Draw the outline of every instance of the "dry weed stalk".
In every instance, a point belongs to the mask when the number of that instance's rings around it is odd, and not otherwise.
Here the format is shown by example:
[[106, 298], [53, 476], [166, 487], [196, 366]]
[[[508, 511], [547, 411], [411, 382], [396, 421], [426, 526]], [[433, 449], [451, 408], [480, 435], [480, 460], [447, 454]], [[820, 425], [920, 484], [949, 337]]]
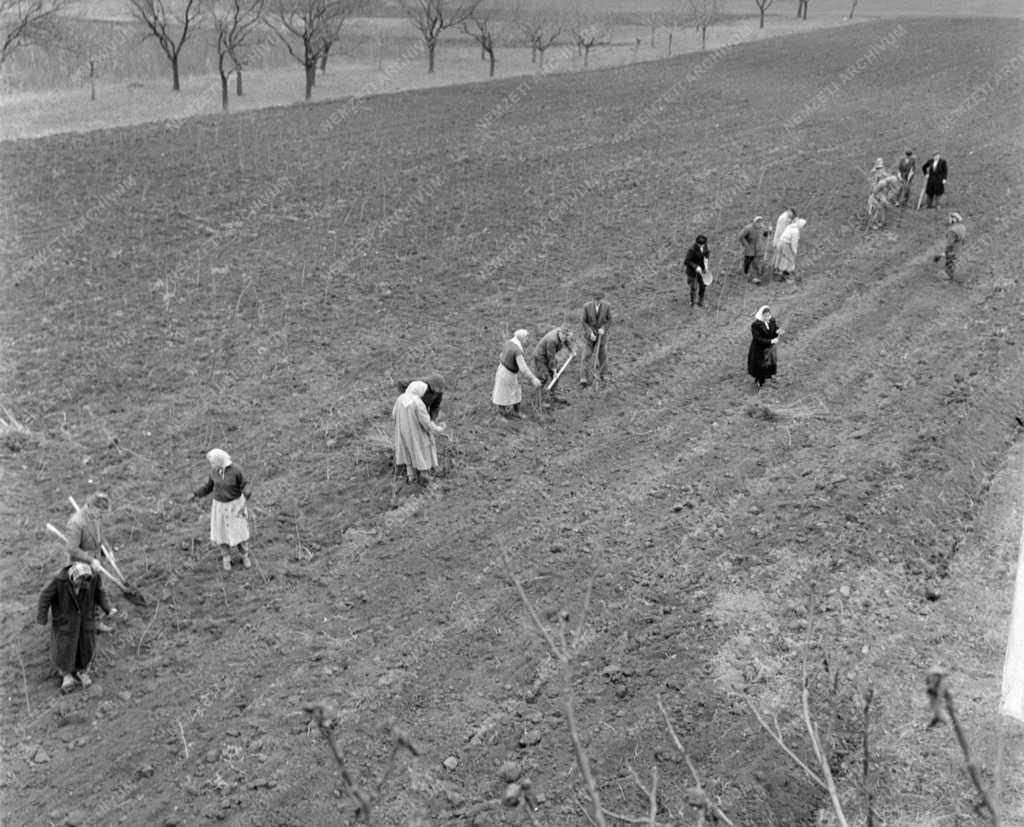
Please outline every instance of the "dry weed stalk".
[[[521, 581], [513, 572], [509, 555], [503, 552], [504, 566], [526, 610], [532, 624], [543, 640], [550, 654], [560, 666], [566, 693], [565, 711], [567, 725], [578, 769], [583, 779], [589, 804], [589, 810], [579, 803], [589, 822], [597, 827], [607, 827], [606, 817], [626, 823], [659, 827], [665, 823], [657, 821], [659, 776], [657, 764], [653, 767], [650, 787], [646, 786], [632, 766], [628, 767], [630, 778], [648, 800], [648, 813], [642, 817], [614, 812], [603, 806], [598, 785], [591, 770], [590, 761], [579, 735], [571, 687], [571, 664], [580, 647], [593, 589], [593, 580], [589, 581], [579, 621], [573, 631], [568, 631], [569, 613], [565, 610], [560, 610], [557, 639], [542, 622], [536, 609], [527, 595]], [[705, 792], [695, 767], [673, 727], [664, 704], [659, 695], [658, 705], [673, 743], [686, 762], [696, 786], [687, 791], [687, 803], [699, 811], [701, 826], [706, 819], [732, 827], [733, 823], [729, 819]], [[531, 822], [535, 822], [531, 812]]]
[[772, 716], [773, 727], [769, 727], [761, 714], [750, 699], [746, 697], [746, 702], [760, 725], [779, 746], [804, 772], [812, 782], [827, 792], [840, 827], [848, 827], [848, 822], [839, 799], [838, 792], [825, 750], [822, 745], [817, 726], [810, 711], [808, 680], [808, 654], [813, 627], [815, 597], [812, 590], [808, 603], [808, 624], [804, 642], [801, 675], [801, 716], [810, 740], [821, 775], [815, 772], [793, 752], [785, 742], [777, 716]]
[[979, 769], [972, 757], [965, 734], [956, 715], [951, 694], [946, 683], [947, 672], [937, 667], [933, 667], [926, 677], [926, 687], [930, 708], [933, 716], [927, 727], [931, 728], [948, 720], [951, 724], [965, 760], [970, 778], [979, 796], [979, 800], [974, 803], [974, 810], [978, 816], [986, 819], [995, 827], [1000, 827], [1000, 818], [991, 798], [982, 781]]
[[[315, 724], [328, 743], [342, 779], [342, 793], [355, 803], [354, 820], [369, 825], [374, 824], [370, 797], [356, 784], [347, 768], [331, 727], [331, 722], [335, 716], [330, 706], [325, 702], [304, 704], [303, 709], [309, 717], [311, 723]], [[415, 757], [422, 753], [404, 732], [395, 726], [388, 726], [387, 731], [391, 739], [391, 753], [387, 764], [375, 787], [374, 799], [380, 800], [385, 783], [390, 778], [399, 756], [404, 751]]]

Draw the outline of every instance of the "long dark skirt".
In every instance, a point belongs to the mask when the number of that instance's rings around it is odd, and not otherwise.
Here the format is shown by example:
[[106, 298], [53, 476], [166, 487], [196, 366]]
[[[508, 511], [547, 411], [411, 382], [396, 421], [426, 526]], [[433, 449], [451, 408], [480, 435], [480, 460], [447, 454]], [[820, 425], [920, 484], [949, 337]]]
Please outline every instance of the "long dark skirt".
[[52, 629], [51, 644], [51, 654], [54, 665], [61, 674], [73, 674], [88, 668], [93, 658], [95, 647], [95, 631], [93, 624], [75, 617], [70, 623]]
[[776, 349], [774, 345], [762, 346], [758, 341], [752, 341], [748, 353], [748, 373], [760, 384], [777, 374], [777, 362]]

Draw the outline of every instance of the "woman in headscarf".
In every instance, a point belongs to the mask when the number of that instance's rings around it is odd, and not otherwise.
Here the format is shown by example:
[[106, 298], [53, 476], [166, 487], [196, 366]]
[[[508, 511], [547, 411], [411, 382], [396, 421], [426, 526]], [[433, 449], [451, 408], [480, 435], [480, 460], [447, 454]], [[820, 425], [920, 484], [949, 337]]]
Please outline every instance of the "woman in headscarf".
[[413, 381], [421, 381], [427, 385], [427, 389], [422, 398], [431, 420], [437, 421], [443, 397], [444, 385], [444, 379], [442, 375], [435, 372], [425, 377], [421, 377], [415, 380], [401, 380], [396, 384], [399, 391], [404, 392]]
[[526, 416], [519, 410], [522, 399], [522, 393], [518, 377], [521, 372], [536, 387], [540, 387], [542, 383], [531, 371], [525, 360], [524, 347], [529, 335], [528, 330], [518, 328], [510, 340], [505, 343], [501, 352], [492, 394], [492, 402], [498, 406], [501, 416], [507, 418], [512, 415], [522, 418]]
[[774, 318], [771, 314], [768, 306], [763, 306], [754, 314], [754, 321], [751, 325], [752, 340], [748, 352], [748, 372], [755, 380], [759, 389], [763, 386], [764, 382], [775, 375], [777, 370], [777, 360], [775, 346], [781, 333]]
[[801, 232], [806, 223], [806, 219], [796, 218], [783, 231], [777, 247], [777, 254], [778, 266], [783, 281], [789, 281], [791, 275], [796, 271], [796, 260]]
[[54, 664], [61, 676], [61, 692], [68, 693], [74, 689], [76, 678], [84, 688], [92, 683], [88, 671], [95, 649], [95, 611], [99, 606], [109, 617], [118, 611], [110, 605], [99, 576], [95, 576], [89, 564], [76, 561], [60, 570], [40, 594], [37, 609], [37, 623], [46, 626], [48, 615], [52, 614], [51, 654]]
[[429, 388], [426, 382], [417, 380], [409, 384], [404, 393], [400, 395], [393, 406], [392, 415], [395, 422], [395, 469], [405, 465], [408, 480], [413, 483], [419, 475], [420, 481], [429, 481], [429, 474], [438, 464], [435, 434], [445, 432], [445, 424], [436, 424], [431, 418], [423, 398]]
[[232, 550], [238, 548], [244, 568], [250, 568], [252, 564], [245, 542], [249, 540], [250, 536], [246, 503], [251, 494], [251, 486], [225, 450], [213, 449], [206, 454], [210, 467], [210, 473], [207, 482], [192, 494], [192, 499], [198, 499], [212, 493], [210, 535], [211, 543], [221, 548], [222, 566], [225, 571], [231, 571]]
[[792, 208], [786, 208], [779, 216], [776, 222], [774, 233], [772, 237], [772, 264], [773, 274], [777, 275], [780, 271], [779, 264], [779, 248], [782, 236], [786, 228], [796, 219], [797, 215], [796, 211]]

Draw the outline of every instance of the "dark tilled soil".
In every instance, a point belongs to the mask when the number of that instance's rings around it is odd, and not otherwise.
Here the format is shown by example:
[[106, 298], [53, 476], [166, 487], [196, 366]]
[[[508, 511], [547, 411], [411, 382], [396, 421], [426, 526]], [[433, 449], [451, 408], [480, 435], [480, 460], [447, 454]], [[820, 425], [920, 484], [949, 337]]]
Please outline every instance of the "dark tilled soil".
[[[814, 760], [799, 719], [803, 672], [850, 820], [860, 819], [860, 691], [874, 687], [875, 809], [892, 824], [969, 816], [972, 796], [948, 731], [924, 737], [923, 671], [973, 651], [943, 611], [958, 556], [976, 547], [992, 479], [1019, 430], [1023, 301], [1019, 280], [1021, 72], [1011, 73], [948, 129], [943, 118], [1019, 53], [1019, 23], [909, 20], [753, 44], [708, 56], [622, 70], [373, 98], [332, 127], [333, 104], [190, 122], [177, 131], [145, 127], [4, 144], [4, 405], [33, 432], [5, 439], [3, 808], [9, 824], [338, 824], [354, 818], [338, 767], [302, 705], [325, 700], [345, 763], [380, 824], [528, 823], [524, 808], [502, 808], [501, 764], [516, 760], [531, 779], [539, 824], [588, 824], [588, 805], [568, 735], [568, 703], [606, 808], [640, 818], [649, 807], [631, 772], [647, 785], [658, 766], [659, 823], [694, 824], [693, 780], [657, 709], [661, 698], [706, 790], [736, 825], [813, 825], [829, 803], [760, 728], [748, 705], [774, 715], [803, 759]], [[80, 499], [96, 485], [114, 493], [109, 536], [150, 606], [131, 607], [101, 644], [92, 690], [58, 698], [44, 630], [33, 625], [35, 597], [62, 554], [43, 526], [66, 521], [69, 493]], [[570, 366], [566, 406], [516, 424], [498, 420], [488, 401], [499, 346], [514, 328], [574, 323], [596, 280], [614, 306], [609, 384], [583, 393]], [[931, 261], [947, 210], [905, 210], [886, 231], [864, 231], [865, 174], [878, 154], [893, 165], [906, 145], [950, 158], [948, 207], [964, 213], [971, 237], [955, 284]], [[387, 448], [395, 380], [434, 368], [448, 377], [441, 475], [427, 490], [394, 482]], [[227, 448], [253, 480], [255, 569], [224, 574], [206, 543], [206, 513], [186, 503], [212, 445]], [[751, 286], [739, 274], [738, 230], [757, 212], [773, 218], [790, 203], [808, 217], [798, 284]], [[744, 372], [751, 314], [769, 303], [784, 327], [778, 381], [758, 395]], [[689, 309], [679, 261], [697, 231], [710, 236], [716, 275], [703, 311]], [[511, 570], [557, 640], [561, 609], [579, 646], [567, 671], [551, 658], [513, 588]], [[784, 123], [830, 83], [827, 101], [794, 130]], [[979, 696], [998, 692], [998, 661], [991, 657]], [[421, 755], [391, 754], [395, 731], [406, 733]], [[869, 68], [841, 79], [875, 45]], [[994, 761], [991, 741], [980, 737], [981, 761]]]

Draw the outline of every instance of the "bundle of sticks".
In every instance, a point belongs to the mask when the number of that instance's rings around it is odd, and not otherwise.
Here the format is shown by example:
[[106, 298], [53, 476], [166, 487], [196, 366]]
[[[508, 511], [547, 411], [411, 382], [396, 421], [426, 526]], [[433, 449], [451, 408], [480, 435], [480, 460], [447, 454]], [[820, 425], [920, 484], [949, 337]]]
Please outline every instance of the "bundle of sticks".
[[[110, 569], [105, 568], [101, 563], [98, 568], [100, 573], [113, 583], [117, 585], [128, 601], [138, 606], [147, 605], [147, 600], [144, 594], [131, 585], [120, 569], [112, 550], [105, 543], [100, 542], [101, 555], [109, 565]], [[46, 528], [63, 542], [67, 544], [67, 539], [63, 533], [51, 523], [47, 523]], [[81, 509], [73, 498], [69, 496], [68, 499], [77, 512]]]

